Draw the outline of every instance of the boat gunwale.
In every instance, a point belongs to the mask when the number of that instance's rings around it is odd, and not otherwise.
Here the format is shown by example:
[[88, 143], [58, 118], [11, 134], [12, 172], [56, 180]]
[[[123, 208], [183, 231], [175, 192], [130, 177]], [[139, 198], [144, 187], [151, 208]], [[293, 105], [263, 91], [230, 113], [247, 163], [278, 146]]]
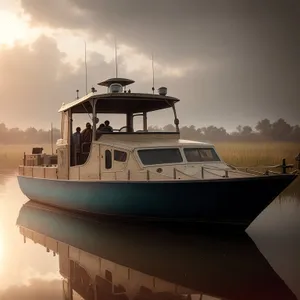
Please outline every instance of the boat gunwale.
[[133, 183], [138, 184], [152, 184], [156, 183], [161, 184], [178, 184], [199, 183], [203, 183], [226, 182], [226, 183], [230, 182], [234, 182], [262, 180], [266, 180], [270, 178], [274, 180], [284, 177], [289, 177], [292, 179], [291, 183], [300, 176], [297, 174], [279, 174], [261, 175], [257, 175], [248, 174], [253, 176], [245, 177], [237, 177], [233, 178], [227, 177], [208, 179], [190, 179], [184, 180], [180, 179], [166, 180], [142, 180], [138, 181], [130, 180], [100, 180], [102, 179], [94, 180], [82, 180], [66, 179], [48, 178], [30, 177], [32, 176], [17, 175], [17, 178], [23, 178], [37, 180], [44, 180], [64, 182], [90, 183], [94, 183], [125, 184]]

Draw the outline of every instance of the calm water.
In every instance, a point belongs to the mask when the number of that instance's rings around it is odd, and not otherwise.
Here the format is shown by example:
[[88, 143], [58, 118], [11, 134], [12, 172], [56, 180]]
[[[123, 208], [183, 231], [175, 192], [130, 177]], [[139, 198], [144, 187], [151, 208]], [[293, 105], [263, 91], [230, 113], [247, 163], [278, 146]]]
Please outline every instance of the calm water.
[[[258, 217], [244, 235], [215, 237], [207, 233], [191, 234], [150, 229], [128, 225], [121, 226], [110, 223], [95, 223], [71, 214], [63, 214], [57, 210], [49, 210], [29, 204], [23, 206], [28, 200], [19, 190], [16, 178], [11, 172], [0, 171], [0, 299], [63, 299], [63, 279], [70, 271], [73, 286], [87, 299], [180, 299], [180, 295], [186, 299], [300, 299], [300, 181], [295, 182]], [[91, 277], [96, 278], [97, 288], [89, 287]], [[74, 299], [80, 299], [75, 292]], [[54, 255], [53, 250], [60, 255]]]

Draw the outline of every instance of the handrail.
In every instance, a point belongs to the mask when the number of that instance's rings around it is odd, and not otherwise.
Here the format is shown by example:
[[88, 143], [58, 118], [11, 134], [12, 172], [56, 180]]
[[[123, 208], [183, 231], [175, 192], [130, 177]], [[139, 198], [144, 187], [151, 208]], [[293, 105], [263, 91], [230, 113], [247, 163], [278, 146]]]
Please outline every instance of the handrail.
[[[269, 170], [270, 169], [274, 169], [281, 168], [282, 170], [281, 174], [287, 174], [287, 169], [292, 169], [295, 167], [294, 164], [287, 164], [285, 158], [283, 158], [281, 164], [273, 165], [265, 166], [267, 165], [260, 165], [244, 167], [240, 167], [232, 165], [229, 165], [232, 167], [236, 169], [237, 170], [241, 169], [245, 169], [246, 173], [247, 171], [248, 173], [250, 168], [262, 169], [266, 169], [266, 172], [263, 174], [265, 175], [269, 175], [270, 173], [275, 174], [280, 174], [280, 173]], [[290, 173], [295, 174], [296, 174], [300, 173], [300, 153], [295, 157], [295, 161], [298, 163], [295, 170]], [[257, 171], [252, 170], [250, 171], [262, 174], [261, 173]]]
[[[279, 172], [275, 172], [271, 170], [267, 170], [264, 172], [260, 172], [256, 170], [252, 170], [251, 167], [240, 167], [228, 165], [225, 167], [219, 168], [221, 167], [210, 166], [206, 165], [202, 165], [200, 169], [198, 169], [196, 173], [192, 175], [188, 174], [181, 170], [175, 167], [173, 169], [173, 176], [163, 173], [158, 173], [148, 169], [139, 171], [137, 172], [140, 173], [146, 174], [148, 181], [152, 180], [150, 174], [160, 175], [171, 179], [178, 180], [176, 174], [178, 173], [192, 179], [204, 179], [204, 171], [214, 176], [222, 178], [228, 178], [230, 173], [237, 174], [244, 174], [246, 173], [253, 176], [258, 175], [268, 176], [270, 174], [280, 174]], [[285, 159], [284, 158], [282, 165], [268, 166], [274, 168], [283, 167], [283, 173], [285, 174], [287, 168], [292, 168], [294, 165], [289, 165], [285, 163]], [[222, 175], [211, 171], [223, 171], [225, 175]], [[294, 170], [291, 174], [300, 174], [299, 170]], [[257, 168], [264, 168], [267, 166], [257, 166]], [[238, 169], [245, 169], [244, 173]], [[129, 173], [128, 179], [129, 181], [131, 177]], [[201, 176], [199, 176], [199, 172], [201, 172]]]
[[233, 173], [239, 174], [244, 173], [238, 170], [234, 170], [226, 168], [213, 167], [211, 166], [203, 165], [202, 167], [205, 169], [215, 170], [222, 171], [227, 171]]
[[[229, 165], [237, 169], [244, 169], [255, 168], [259, 168], [268, 169], [268, 168], [272, 169], [279, 168], [283, 166], [282, 164], [277, 164], [279, 165], [272, 165], [268, 166], [264, 165], [246, 166], [242, 167], [243, 166], [239, 166]], [[289, 165], [284, 165], [289, 168], [291, 168], [295, 166], [292, 164], [287, 164]]]
[[175, 168], [176, 172], [178, 172], [184, 175], [185, 176], [189, 177], [193, 179], [201, 179], [197, 177], [189, 174], [186, 174], [186, 173], [182, 171], [177, 169], [178, 168]]
[[[206, 172], [215, 176], [218, 176], [223, 178], [225, 176], [217, 174], [207, 170], [205, 170]], [[205, 166], [204, 169], [206, 169]], [[225, 170], [224, 169], [224, 171], [225, 171]]]

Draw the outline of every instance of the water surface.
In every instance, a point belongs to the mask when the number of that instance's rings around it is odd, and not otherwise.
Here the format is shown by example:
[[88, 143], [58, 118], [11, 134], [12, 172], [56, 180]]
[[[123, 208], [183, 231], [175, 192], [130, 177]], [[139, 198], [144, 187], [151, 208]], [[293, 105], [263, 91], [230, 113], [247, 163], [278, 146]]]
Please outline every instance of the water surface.
[[[47, 251], [45, 240], [50, 238], [58, 244], [68, 245], [77, 251], [83, 251], [81, 255], [82, 265], [75, 265], [77, 274], [84, 271], [82, 266], [89, 267], [92, 275], [95, 263], [91, 260], [97, 258], [102, 262], [101, 268], [106, 268], [103, 276], [110, 276], [115, 279], [104, 278], [106, 283], [111, 280], [119, 289], [114, 297], [122, 295], [123, 299], [172, 299], [168, 293], [184, 295], [193, 294], [192, 299], [216, 299], [300, 299], [300, 181], [295, 182], [258, 217], [247, 230], [247, 234], [239, 237], [217, 237], [202, 233], [197, 235], [163, 231], [152, 231], [147, 229], [104, 224], [95, 224], [84, 219], [78, 220], [71, 215], [64, 215], [54, 212], [27, 210], [19, 211], [28, 200], [19, 189], [15, 175], [10, 171], [0, 171], [0, 299], [62, 299], [62, 282], [64, 265], [68, 259], [60, 249], [61, 262], [51, 249]], [[24, 240], [26, 234], [17, 226], [15, 222], [26, 222], [26, 215], [35, 233]], [[102, 296], [106, 295], [103, 279], [99, 278]], [[85, 293], [90, 293], [83, 289], [82, 280], [78, 282], [78, 289]], [[112, 298], [108, 295], [104, 299]]]

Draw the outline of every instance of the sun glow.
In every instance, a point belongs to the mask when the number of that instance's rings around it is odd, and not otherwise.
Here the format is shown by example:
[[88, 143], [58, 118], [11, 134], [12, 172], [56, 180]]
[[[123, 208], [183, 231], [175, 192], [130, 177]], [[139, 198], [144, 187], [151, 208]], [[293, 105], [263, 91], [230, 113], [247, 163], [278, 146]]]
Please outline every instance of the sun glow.
[[27, 22], [28, 20], [25, 18], [4, 10], [0, 10], [0, 45], [13, 46], [16, 41], [23, 41], [27, 42], [38, 33], [36, 31], [30, 28]]
[[3, 238], [1, 228], [0, 226], [0, 275], [2, 271], [2, 267], [1, 269], [3, 262], [2, 263], [3, 258]]

